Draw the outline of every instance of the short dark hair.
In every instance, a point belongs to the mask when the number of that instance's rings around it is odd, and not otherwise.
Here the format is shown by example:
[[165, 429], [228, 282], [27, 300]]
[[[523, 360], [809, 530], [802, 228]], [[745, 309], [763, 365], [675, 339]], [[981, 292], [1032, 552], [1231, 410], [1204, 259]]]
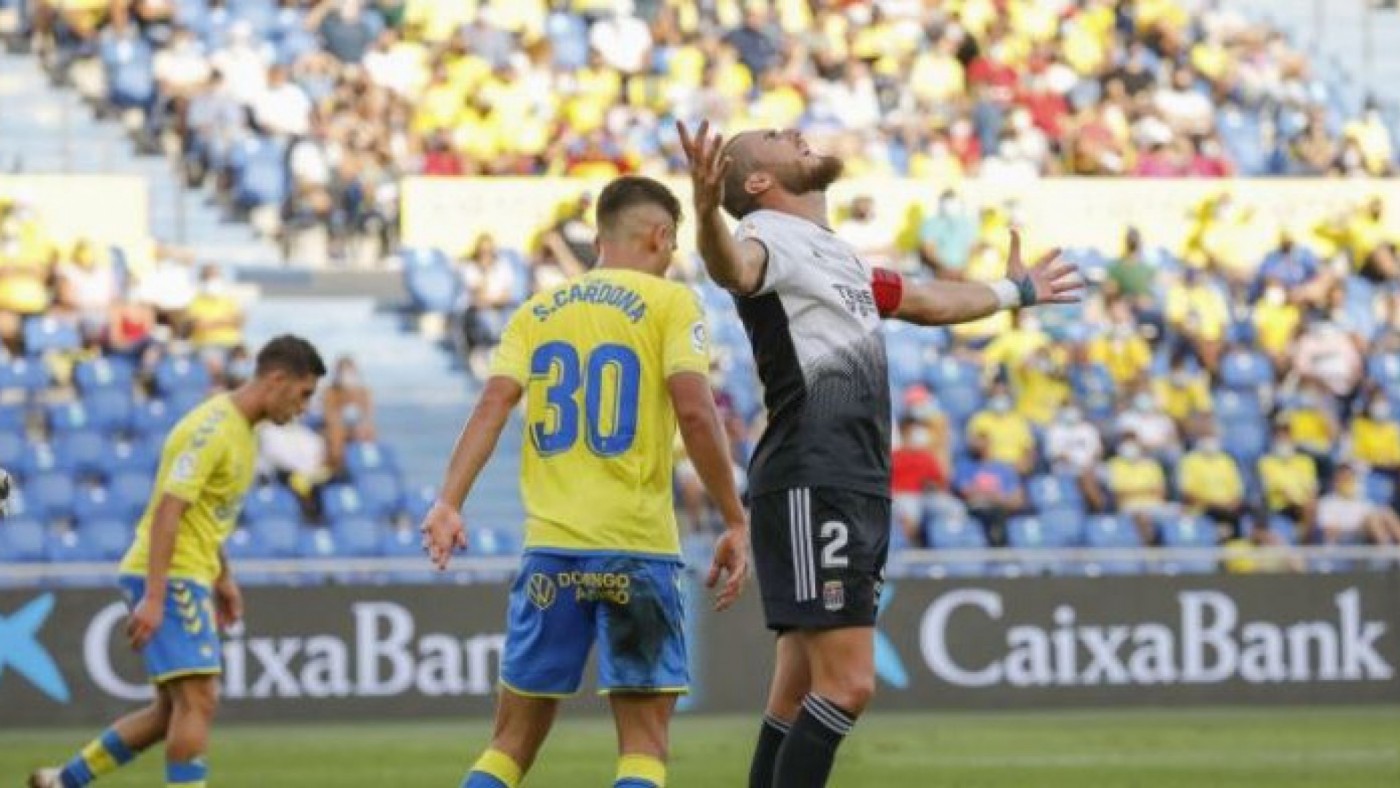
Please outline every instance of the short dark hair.
[[327, 373], [327, 368], [316, 348], [309, 342], [303, 338], [291, 335], [281, 335], [267, 342], [260, 350], [256, 358], [255, 375], [262, 376], [280, 370], [298, 378], [307, 376], [322, 377]]
[[681, 222], [682, 211], [680, 202], [667, 186], [654, 179], [642, 176], [622, 176], [613, 180], [604, 188], [599, 196], [596, 208], [596, 216], [599, 229], [609, 229], [618, 216], [627, 209], [641, 205], [654, 205], [665, 210], [677, 226]]

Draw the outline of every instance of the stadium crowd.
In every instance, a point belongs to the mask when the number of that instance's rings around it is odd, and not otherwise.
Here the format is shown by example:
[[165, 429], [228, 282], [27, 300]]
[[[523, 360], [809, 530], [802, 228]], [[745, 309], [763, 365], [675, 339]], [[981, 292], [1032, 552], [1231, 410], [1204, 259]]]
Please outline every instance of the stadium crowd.
[[1056, 174], [1099, 176], [1385, 175], [1395, 171], [1394, 133], [1371, 103], [1354, 115], [1308, 59], [1280, 34], [1246, 22], [1222, 4], [1158, 0], [980, 0], [845, 2], [794, 0], [556, 0], [36, 0], [35, 39], [45, 60], [61, 75], [74, 63], [100, 61], [105, 80], [92, 81], [94, 96], [111, 108], [143, 114], [139, 135], [148, 146], [169, 138], [192, 182], [212, 181], [233, 207], [271, 214], [267, 227], [327, 234], [332, 254], [344, 256], [350, 239], [371, 239], [374, 251], [393, 246], [399, 180], [406, 175], [566, 175], [604, 177], [627, 171], [677, 172], [683, 160], [669, 121], [707, 117], [731, 132], [757, 126], [800, 127], [816, 144], [844, 155], [850, 174], [906, 175], [948, 184], [964, 176], [1016, 183]]
[[[164, 439], [179, 418], [205, 398], [237, 387], [255, 372], [243, 335], [244, 310], [239, 293], [215, 265], [199, 265], [183, 250], [160, 248], [147, 263], [132, 262], [124, 252], [80, 238], [70, 242], [54, 236], [55, 225], [21, 201], [0, 200], [0, 466], [16, 478], [0, 543], [0, 560], [103, 560], [120, 554], [144, 508]], [[256, 525], [273, 546], [245, 547], [257, 554], [315, 554], [323, 546], [301, 525], [328, 525], [378, 555], [382, 539], [407, 537], [386, 531], [385, 522], [406, 526], [427, 504], [422, 493], [407, 493], [391, 450], [377, 444], [373, 398], [352, 357], [339, 358], [309, 417], [297, 423], [259, 425], [258, 486], [244, 509], [245, 524]]]

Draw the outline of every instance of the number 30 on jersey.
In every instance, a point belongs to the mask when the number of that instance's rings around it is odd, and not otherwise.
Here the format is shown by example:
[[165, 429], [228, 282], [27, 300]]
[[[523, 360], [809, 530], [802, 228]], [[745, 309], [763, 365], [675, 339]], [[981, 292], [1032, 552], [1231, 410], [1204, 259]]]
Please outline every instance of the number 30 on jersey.
[[[617, 344], [604, 344], [594, 348], [583, 360], [574, 346], [564, 342], [550, 342], [539, 346], [531, 360], [531, 390], [544, 385], [542, 410], [530, 404], [531, 422], [527, 431], [535, 448], [544, 457], [568, 452], [579, 440], [581, 428], [590, 451], [601, 457], [612, 457], [625, 453], [635, 441], [639, 401], [640, 361], [633, 349]], [[583, 393], [582, 414], [578, 395], [581, 388]]]

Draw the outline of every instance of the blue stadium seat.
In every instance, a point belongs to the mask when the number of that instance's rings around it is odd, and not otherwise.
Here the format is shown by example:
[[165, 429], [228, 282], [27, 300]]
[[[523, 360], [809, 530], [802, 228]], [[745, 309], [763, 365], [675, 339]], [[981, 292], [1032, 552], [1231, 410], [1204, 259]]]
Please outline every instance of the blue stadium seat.
[[155, 369], [154, 377], [156, 388], [163, 394], [169, 395], [178, 392], [198, 391], [202, 396], [209, 388], [211, 383], [208, 371], [198, 359], [187, 356], [167, 356], [159, 361]]
[[233, 187], [235, 203], [243, 208], [280, 204], [286, 197], [288, 189], [288, 173], [286, 165], [286, 144], [276, 139], [253, 137], [241, 142], [243, 166], [236, 173]]
[[6, 361], [0, 360], [0, 392], [11, 391], [21, 391], [28, 395], [34, 395], [48, 388], [50, 381], [49, 373], [43, 364], [33, 359], [23, 358], [16, 358]]
[[402, 490], [397, 475], [391, 472], [383, 471], [381, 472], [366, 472], [355, 479], [354, 485], [365, 513], [373, 517], [390, 519], [395, 513], [402, 496]]
[[182, 418], [205, 401], [209, 395], [208, 389], [190, 388], [172, 392], [166, 399], [167, 407], [175, 417], [177, 421]]
[[49, 315], [26, 318], [23, 328], [23, 340], [26, 353], [31, 356], [37, 356], [56, 351], [75, 351], [81, 348], [81, 338], [78, 327], [74, 321]]
[[46, 411], [47, 423], [51, 432], [60, 434], [76, 430], [85, 430], [93, 427], [87, 408], [82, 401], [70, 401], [50, 404]]
[[1039, 512], [1067, 509], [1083, 512], [1084, 502], [1077, 482], [1073, 477], [1045, 474], [1031, 478], [1027, 484], [1028, 492], [1032, 506]]
[[27, 419], [26, 408], [18, 404], [0, 404], [0, 433], [18, 434], [24, 431]]
[[92, 537], [76, 529], [50, 532], [45, 538], [45, 552], [48, 561], [56, 563], [87, 562], [109, 562], [120, 556], [113, 556], [107, 548], [108, 540]]
[[1243, 420], [1261, 421], [1263, 417], [1262, 408], [1257, 397], [1251, 393], [1244, 393], [1233, 390], [1221, 389], [1214, 392], [1214, 401], [1216, 417], [1222, 425]]
[[145, 476], [149, 478], [153, 476], [159, 466], [159, 447], [152, 448], [150, 444], [143, 442], [120, 442], [113, 446], [105, 464], [104, 473], [109, 477], [131, 473]]
[[503, 530], [483, 526], [470, 529], [468, 550], [471, 555], [489, 557], [512, 555], [519, 552], [518, 540], [513, 533]]
[[[266, 544], [258, 539], [249, 528], [238, 528], [229, 536], [224, 545], [228, 557], [235, 563], [244, 560], [266, 559], [272, 556]], [[239, 572], [240, 582], [243, 574]]]
[[[925, 525], [925, 532], [929, 545], [935, 550], [984, 550], [989, 548], [984, 528], [978, 521], [968, 518], [930, 518]], [[980, 576], [986, 573], [987, 566], [984, 561], [973, 560], [947, 562], [942, 565], [948, 575], [957, 577]]]
[[891, 384], [898, 390], [919, 382], [924, 378], [923, 349], [918, 339], [909, 332], [892, 330], [886, 332], [886, 344]]
[[83, 485], [78, 489], [73, 501], [73, 517], [81, 523], [92, 520], [115, 517], [110, 494], [104, 486], [90, 485]]
[[424, 485], [404, 492], [400, 502], [400, 511], [413, 527], [417, 527], [437, 500], [437, 488], [433, 485]]
[[26, 439], [23, 433], [17, 430], [0, 430], [0, 467], [17, 474], [23, 472], [22, 465], [26, 455]]
[[339, 554], [352, 557], [371, 557], [380, 554], [382, 539], [382, 528], [375, 520], [365, 517], [350, 517], [334, 521], [330, 529]]
[[1040, 518], [1045, 528], [1053, 534], [1056, 541], [1060, 546], [1071, 546], [1080, 544], [1084, 541], [1085, 529], [1084, 514], [1082, 510], [1073, 508], [1055, 508], [1040, 513]]
[[144, 512], [147, 506], [153, 489], [154, 479], [152, 474], [126, 471], [110, 474], [107, 490], [113, 512], [132, 522], [136, 522]]
[[[1158, 529], [1163, 545], [1167, 547], [1196, 548], [1215, 547], [1219, 541], [1215, 524], [1207, 518], [1196, 516], [1174, 516], [1162, 518], [1158, 522]], [[1216, 571], [1217, 565], [1213, 560], [1171, 561], [1163, 565], [1169, 571], [1187, 573], [1210, 573]]]
[[31, 503], [50, 517], [65, 518], [71, 516], [76, 496], [76, 485], [69, 474], [62, 472], [42, 472], [27, 478], [25, 482], [26, 495]]
[[119, 560], [130, 547], [134, 532], [134, 526], [120, 519], [99, 514], [87, 519], [79, 518], [77, 529], [80, 538], [87, 543], [87, 548], [103, 560]]
[[456, 310], [461, 299], [464, 285], [459, 274], [452, 267], [445, 254], [438, 250], [407, 249], [401, 252], [403, 262], [404, 286], [417, 312], [448, 314]]
[[163, 436], [169, 433], [181, 416], [163, 400], [151, 399], [136, 406], [132, 415], [132, 428], [137, 434]]
[[109, 103], [120, 108], [149, 108], [156, 96], [156, 84], [153, 68], [153, 52], [149, 44], [142, 38], [134, 36], [126, 39], [108, 38], [102, 42], [100, 54], [106, 74]]
[[367, 473], [388, 471], [396, 472], [398, 468], [396, 456], [390, 447], [371, 442], [352, 442], [346, 448], [345, 464], [347, 470], [352, 477], [357, 477]]
[[46, 528], [37, 518], [10, 515], [0, 522], [0, 562], [39, 562], [47, 560], [46, 547]]
[[380, 530], [379, 554], [386, 557], [423, 557], [426, 563], [426, 555], [422, 548], [422, 537], [415, 524], [413, 527]]
[[133, 395], [130, 390], [113, 387], [95, 390], [83, 396], [88, 418], [93, 428], [109, 433], [119, 433], [128, 431], [131, 427], [135, 406]]
[[293, 557], [297, 555], [300, 534], [303, 529], [296, 518], [280, 516], [266, 516], [249, 522], [247, 529], [251, 539], [255, 540], [262, 554], [269, 557]]
[[1237, 349], [1226, 354], [1221, 363], [1221, 381], [1226, 388], [1237, 391], [1252, 391], [1273, 382], [1274, 373], [1271, 363], [1263, 354], [1249, 350]]
[[1389, 393], [1400, 392], [1400, 352], [1390, 352], [1384, 354], [1371, 356], [1367, 362], [1367, 374], [1370, 379], [1379, 385]]
[[[1089, 547], [1104, 549], [1135, 549], [1143, 547], [1138, 530], [1129, 518], [1110, 515], [1099, 515], [1088, 518], [1085, 530], [1085, 542]], [[1116, 560], [1095, 561], [1093, 565], [1099, 573], [1107, 575], [1119, 575], [1138, 574], [1143, 571], [1143, 561], [1114, 559]]]
[[1288, 545], [1296, 545], [1298, 541], [1298, 528], [1296, 523], [1289, 517], [1279, 514], [1273, 514], [1268, 519], [1268, 531]]
[[101, 433], [94, 430], [74, 430], [57, 435], [55, 448], [64, 461], [77, 475], [105, 475], [109, 467], [111, 441]]
[[1240, 464], [1246, 467], [1252, 467], [1257, 460], [1267, 452], [1270, 440], [1269, 430], [1262, 419], [1244, 419], [1228, 421], [1222, 419], [1221, 441], [1226, 451]]
[[347, 484], [337, 483], [324, 486], [321, 491], [321, 497], [324, 513], [331, 520], [336, 520], [348, 517], [361, 515], [366, 513], [365, 504], [356, 488]]
[[261, 484], [254, 488], [245, 498], [242, 514], [243, 518], [248, 522], [277, 517], [292, 519], [300, 517], [301, 507], [295, 494], [289, 489], [279, 484]]
[[58, 473], [71, 474], [73, 470], [72, 464], [49, 443], [36, 442], [26, 444], [23, 457], [18, 465], [18, 472], [26, 478], [42, 473]]
[[325, 528], [303, 528], [297, 538], [297, 556], [303, 558], [328, 558], [342, 555], [339, 545], [330, 530]]
[[[1009, 547], [1028, 550], [1061, 548], [1069, 545], [1068, 536], [1052, 525], [1044, 518], [1033, 516], [1018, 516], [1010, 519], [1007, 523], [1007, 542]], [[1064, 573], [1068, 566], [1062, 562], [1057, 562], [1038, 560], [1028, 560], [1020, 562], [1024, 571], [1033, 574], [1049, 571], [1057, 573]]]
[[[23, 518], [27, 517], [45, 522], [48, 518], [46, 512], [28, 497], [23, 484], [12, 481], [6, 517], [11, 518]], [[3, 527], [4, 520], [0, 520], [0, 527]]]
[[1395, 482], [1393, 477], [1385, 473], [1373, 471], [1367, 475], [1365, 482], [1366, 495], [1369, 500], [1376, 504], [1389, 505], [1394, 499], [1395, 491]]
[[1089, 419], [1095, 421], [1103, 421], [1112, 418], [1115, 414], [1116, 385], [1107, 368], [1098, 364], [1072, 368], [1069, 375], [1070, 383], [1076, 402], [1080, 404]]

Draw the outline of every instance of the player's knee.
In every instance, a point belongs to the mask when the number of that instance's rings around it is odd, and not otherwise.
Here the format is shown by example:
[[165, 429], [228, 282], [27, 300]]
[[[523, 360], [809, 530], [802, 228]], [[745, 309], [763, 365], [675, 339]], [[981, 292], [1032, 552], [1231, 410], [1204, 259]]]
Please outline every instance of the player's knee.
[[861, 714], [873, 698], [875, 691], [875, 677], [862, 672], [858, 673], [853, 672], [837, 677], [834, 681], [826, 682], [824, 686], [816, 689], [817, 693], [844, 710], [854, 715]]
[[179, 709], [183, 714], [197, 715], [205, 719], [212, 719], [217, 709], [219, 697], [217, 681], [211, 677], [183, 681], [170, 692], [174, 707]]

